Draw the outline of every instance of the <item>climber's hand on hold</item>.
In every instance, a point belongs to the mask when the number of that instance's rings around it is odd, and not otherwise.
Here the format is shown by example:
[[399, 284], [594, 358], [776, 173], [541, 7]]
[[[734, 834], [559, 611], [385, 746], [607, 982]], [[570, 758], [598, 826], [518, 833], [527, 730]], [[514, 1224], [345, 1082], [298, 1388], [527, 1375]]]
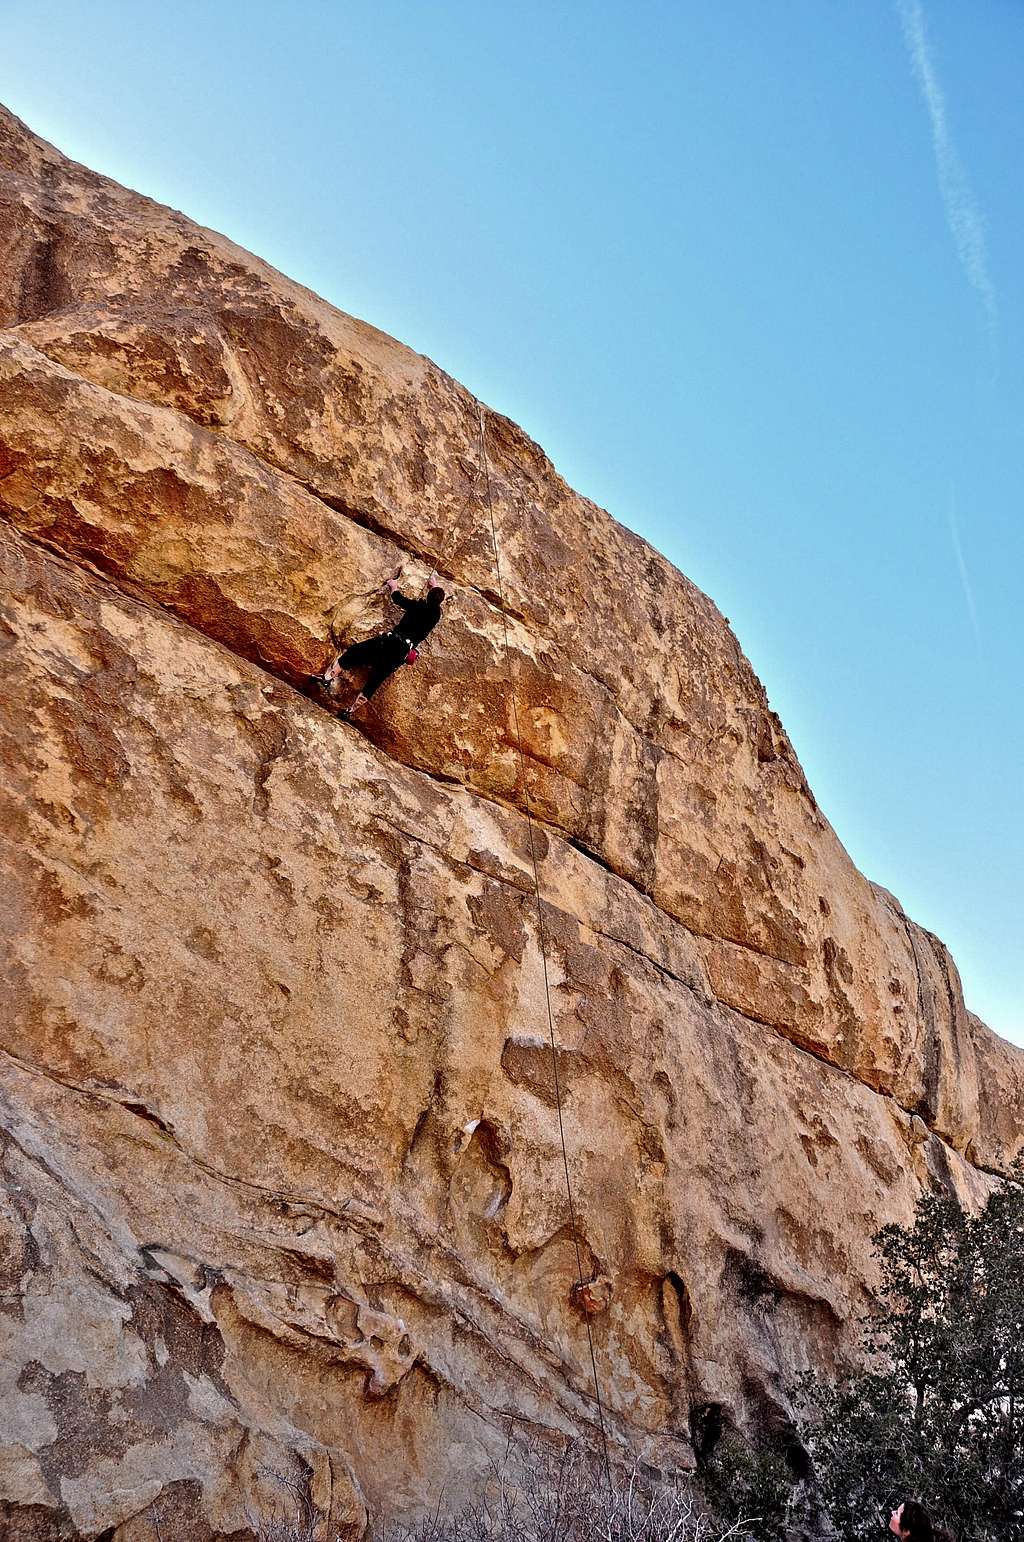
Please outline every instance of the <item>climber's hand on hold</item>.
[[400, 580], [400, 574], [387, 579], [383, 587], [387, 593], [392, 594], [398, 588]]

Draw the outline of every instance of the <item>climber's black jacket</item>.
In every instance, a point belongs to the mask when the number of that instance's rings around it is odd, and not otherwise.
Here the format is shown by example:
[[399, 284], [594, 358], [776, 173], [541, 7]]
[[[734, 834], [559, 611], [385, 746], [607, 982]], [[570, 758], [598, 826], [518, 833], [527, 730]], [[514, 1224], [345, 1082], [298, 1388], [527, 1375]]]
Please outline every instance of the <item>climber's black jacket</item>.
[[405, 618], [395, 626], [394, 631], [403, 638], [413, 647], [421, 643], [442, 618], [442, 601], [412, 599], [395, 590], [390, 598], [405, 611]]

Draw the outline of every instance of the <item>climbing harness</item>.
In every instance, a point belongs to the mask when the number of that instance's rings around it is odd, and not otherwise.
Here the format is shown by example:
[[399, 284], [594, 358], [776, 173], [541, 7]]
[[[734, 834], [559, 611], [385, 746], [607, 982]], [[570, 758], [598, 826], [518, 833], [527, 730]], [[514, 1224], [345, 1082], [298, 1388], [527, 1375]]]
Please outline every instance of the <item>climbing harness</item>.
[[[547, 942], [540, 888], [540, 872], [535, 839], [535, 825], [529, 793], [526, 763], [520, 728], [515, 679], [513, 672], [496, 525], [494, 511], [483, 405], [479, 409], [480, 446], [500, 611], [502, 617], [505, 667], [509, 690], [528, 830], [538, 934], [542, 962], [548, 1032], [551, 1050], [553, 1082], [571, 1231], [576, 1259], [578, 1280], [576, 1289], [582, 1297], [586, 1286], [569, 1168], [558, 1066], [557, 1043], [553, 1016], [547, 955]], [[605, 1476], [610, 1494], [613, 1486], [607, 1434], [594, 1339], [590, 1318], [585, 1316]]]
[[419, 656], [419, 648], [409, 639], [396, 629], [390, 634], [404, 645], [407, 651], [406, 656], [403, 662], [408, 665], [414, 664], [417, 660]]

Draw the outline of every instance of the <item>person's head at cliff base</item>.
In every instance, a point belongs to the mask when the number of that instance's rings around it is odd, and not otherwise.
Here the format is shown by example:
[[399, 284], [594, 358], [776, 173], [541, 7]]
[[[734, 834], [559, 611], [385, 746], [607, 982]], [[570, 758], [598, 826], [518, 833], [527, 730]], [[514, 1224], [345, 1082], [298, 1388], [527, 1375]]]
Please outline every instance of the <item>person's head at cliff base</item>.
[[944, 1529], [935, 1525], [924, 1505], [918, 1501], [910, 1499], [903, 1502], [892, 1512], [888, 1529], [904, 1542], [953, 1542], [950, 1533]]
[[440, 607], [445, 598], [445, 592], [443, 588], [437, 586], [433, 586], [428, 590], [427, 599], [429, 603], [435, 606]]

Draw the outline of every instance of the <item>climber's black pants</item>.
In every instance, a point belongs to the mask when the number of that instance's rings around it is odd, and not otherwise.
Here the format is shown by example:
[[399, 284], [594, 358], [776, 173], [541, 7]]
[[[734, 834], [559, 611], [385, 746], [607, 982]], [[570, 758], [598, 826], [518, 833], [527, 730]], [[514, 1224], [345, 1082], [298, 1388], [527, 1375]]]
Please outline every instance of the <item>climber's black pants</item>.
[[369, 673], [360, 690], [365, 697], [372, 697], [379, 688], [405, 661], [410, 647], [404, 639], [393, 632], [356, 642], [339, 655], [338, 664], [345, 669], [369, 667]]

